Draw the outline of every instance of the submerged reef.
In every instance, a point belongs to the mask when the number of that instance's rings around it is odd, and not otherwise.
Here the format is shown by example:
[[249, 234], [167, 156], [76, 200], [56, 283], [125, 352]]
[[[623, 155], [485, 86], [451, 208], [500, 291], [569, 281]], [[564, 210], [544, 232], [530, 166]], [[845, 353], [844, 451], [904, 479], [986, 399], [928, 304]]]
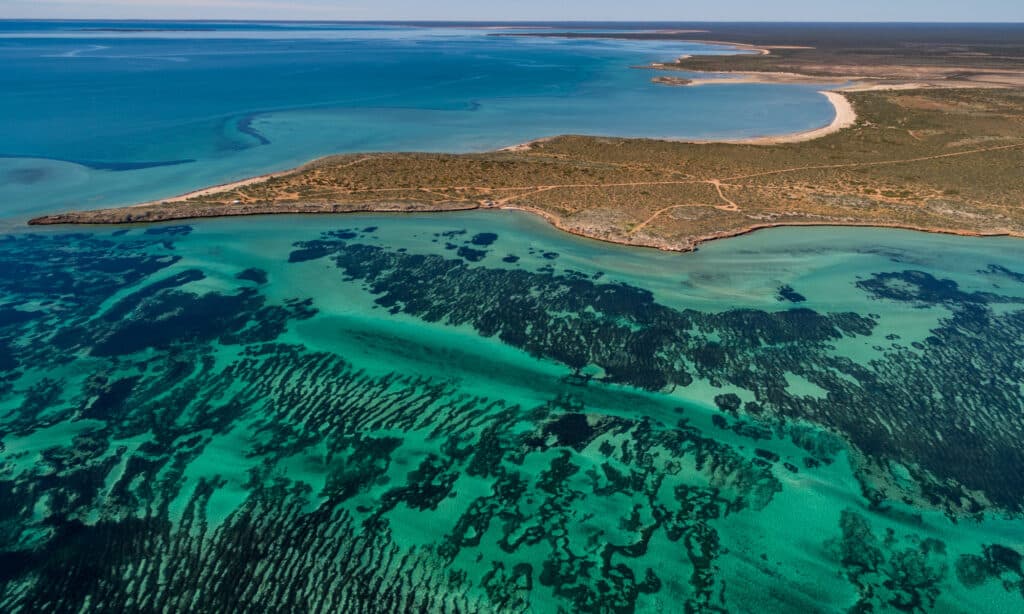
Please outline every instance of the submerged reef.
[[[927, 611], [942, 604], [948, 589], [981, 590], [993, 582], [1022, 591], [1021, 556], [1012, 545], [988, 544], [954, 555], [919, 522], [885, 511], [894, 498], [939, 509], [956, 518], [993, 509], [1018, 514], [1022, 504], [1020, 361], [1024, 316], [1011, 296], [963, 291], [955, 283], [915, 271], [882, 272], [858, 283], [868, 297], [944, 311], [926, 344], [889, 348], [865, 365], [835, 351], [839, 343], [877, 337], [878, 320], [858, 313], [822, 313], [806, 308], [704, 312], [665, 306], [645, 289], [551, 266], [554, 251], [530, 255], [545, 266], [536, 271], [493, 255], [423, 254], [371, 243], [372, 228], [336, 231], [295, 245], [284, 267], [327, 266], [326, 278], [376, 300], [378, 317], [468, 328], [558, 366], [566, 375], [542, 401], [526, 403], [467, 389], [458, 379], [365, 367], [356, 356], [302, 346], [288, 332], [319, 317], [318, 297], [272, 294], [279, 269], [203, 267], [181, 256], [186, 228], [116, 236], [68, 234], [0, 238], [0, 371], [0, 609], [10, 612], [108, 610], [634, 612], [661, 608], [692, 613], [752, 608], [756, 598], [783, 611], [818, 607], [821, 597], [795, 591], [755, 597], [751, 577], [786, 584], [770, 556], [736, 528], [757, 522], [798, 479], [821, 479], [849, 448], [860, 471], [861, 496], [813, 546], [839, 599], [860, 610]], [[715, 389], [714, 406], [700, 411], [660, 392], [686, 389], [699, 381]], [[496, 234], [439, 237], [487, 249], [500, 242]], [[797, 393], [787, 378], [800, 377], [823, 390], [819, 396]], [[905, 468], [904, 480], [890, 477], [895, 465]]]
[[[382, 306], [432, 322], [467, 326], [540, 357], [561, 362], [577, 372], [591, 365], [601, 368], [603, 381], [653, 390], [689, 385], [698, 377], [717, 387], [738, 388], [752, 398], [752, 412], [762, 419], [807, 420], [843, 435], [865, 459], [865, 473], [880, 479], [893, 461], [906, 467], [914, 475], [910, 485], [866, 479], [871, 498], [879, 503], [888, 497], [922, 500], [954, 514], [981, 512], [989, 502], [1007, 510], [1021, 511], [1024, 504], [1024, 446], [1024, 400], [1021, 395], [1024, 311], [995, 310], [991, 307], [1022, 303], [1020, 299], [989, 293], [960, 291], [956, 283], [913, 270], [879, 273], [856, 284], [874, 299], [903, 302], [918, 308], [944, 307], [950, 311], [920, 347], [892, 346], [866, 365], [836, 353], [836, 344], [845, 338], [871, 338], [877, 322], [858, 313], [819, 313], [804, 307], [773, 312], [740, 308], [713, 314], [658, 305], [650, 291], [622, 284], [600, 283], [582, 276], [467, 266], [460, 260], [410, 254], [328, 237], [300, 245], [291, 258], [298, 260], [329, 255], [346, 277], [362, 281]], [[824, 391], [819, 397], [790, 392], [787, 373], [802, 377]], [[725, 409], [735, 413], [740, 404]]]

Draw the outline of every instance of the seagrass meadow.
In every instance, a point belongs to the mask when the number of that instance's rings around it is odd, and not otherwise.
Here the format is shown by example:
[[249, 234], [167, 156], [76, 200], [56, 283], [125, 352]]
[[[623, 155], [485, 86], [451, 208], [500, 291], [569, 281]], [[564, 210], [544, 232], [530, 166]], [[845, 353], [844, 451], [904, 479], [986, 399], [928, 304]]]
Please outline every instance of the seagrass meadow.
[[1013, 239], [972, 240], [884, 230], [779, 229], [718, 243], [689, 256], [633, 250], [572, 238], [523, 213], [468, 213], [445, 216], [259, 218], [85, 233], [36, 233], [4, 239], [0, 341], [2, 418], [0, 603], [6, 611], [60, 610], [559, 611], [813, 611], [850, 608], [911, 611], [1011, 611], [1024, 599], [1016, 521], [1024, 498], [1020, 444], [1024, 276]]

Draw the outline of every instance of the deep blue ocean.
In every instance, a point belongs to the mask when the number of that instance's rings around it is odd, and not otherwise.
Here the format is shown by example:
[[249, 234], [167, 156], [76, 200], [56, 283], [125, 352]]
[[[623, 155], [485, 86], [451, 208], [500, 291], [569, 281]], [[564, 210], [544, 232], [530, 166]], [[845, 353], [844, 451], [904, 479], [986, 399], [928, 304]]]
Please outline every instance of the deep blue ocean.
[[867, 228], [784, 228], [711, 243], [688, 255], [625, 247], [574, 237], [527, 213], [489, 210], [447, 214], [256, 217], [111, 227], [27, 227], [31, 215], [154, 199], [296, 165], [328, 153], [387, 150], [480, 151], [564, 133], [685, 138], [742, 137], [809, 129], [830, 123], [834, 111], [815, 87], [788, 85], [661, 86], [638, 66], [688, 53], [733, 53], [727, 46], [496, 37], [493, 29], [352, 24], [0, 22], [0, 612], [552, 612], [911, 612], [1004, 613], [1024, 611], [1024, 248], [1017, 238], [979, 239]]

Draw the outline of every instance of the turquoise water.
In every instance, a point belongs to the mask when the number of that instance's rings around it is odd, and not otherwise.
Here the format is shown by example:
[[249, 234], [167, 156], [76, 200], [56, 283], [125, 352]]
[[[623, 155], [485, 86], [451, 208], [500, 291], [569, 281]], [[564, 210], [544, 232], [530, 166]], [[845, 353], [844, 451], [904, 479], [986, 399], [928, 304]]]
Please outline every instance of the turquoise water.
[[[778, 229], [713, 243], [690, 255], [627, 248], [571, 237], [528, 215], [497, 211], [418, 216], [271, 217], [117, 229], [24, 229], [16, 219], [72, 187], [44, 178], [4, 201], [12, 233], [0, 239], [0, 604], [3, 611], [140, 610], [190, 611], [809, 612], [874, 611], [1013, 612], [1022, 609], [1024, 373], [1024, 272], [1021, 243], [1008, 239], [968, 239], [886, 230], [823, 228]], [[146, 191], [125, 177], [205, 166], [207, 161], [139, 170], [80, 170], [98, 192], [136, 197]], [[354, 30], [344, 39], [421, 42], [432, 35], [488, 47], [479, 32]], [[99, 160], [101, 150], [62, 142], [68, 135], [40, 138], [32, 155]], [[207, 131], [181, 131], [179, 144], [149, 142], [159, 160], [200, 154]], [[565, 45], [569, 57], [625, 54], [628, 47]], [[341, 110], [293, 124], [295, 144]], [[733, 87], [735, 105], [754, 104], [759, 90]], [[148, 35], [182, 47], [183, 32]], [[269, 35], [230, 25], [263, 45]], [[226, 173], [244, 150], [219, 157]], [[543, 53], [558, 59], [562, 44], [548, 42]], [[813, 106], [815, 95], [797, 90], [791, 95]], [[121, 163], [149, 159], [124, 152]]]

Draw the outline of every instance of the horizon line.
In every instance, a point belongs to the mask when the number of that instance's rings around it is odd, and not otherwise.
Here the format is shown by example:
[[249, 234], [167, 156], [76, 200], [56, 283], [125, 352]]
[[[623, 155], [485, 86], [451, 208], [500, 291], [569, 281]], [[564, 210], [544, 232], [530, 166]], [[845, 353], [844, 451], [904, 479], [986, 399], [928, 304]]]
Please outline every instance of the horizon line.
[[792, 24], [853, 25], [891, 24], [922, 25], [1024, 25], [1024, 21], [972, 21], [950, 20], [926, 21], [892, 20], [854, 20], [832, 21], [789, 19], [751, 20], [700, 19], [696, 20], [564, 20], [560, 19], [546, 20], [486, 20], [432, 19], [428, 20], [418, 19], [252, 19], [212, 18], [192, 19], [158, 18], [72, 17], [67, 18], [53, 17], [48, 18], [16, 17], [14, 18], [0, 18], [0, 22], [90, 22], [99, 21], [127, 23], [131, 22], [174, 23], [262, 23], [371, 24], [475, 24], [502, 25], [539, 24], [750, 24]]

